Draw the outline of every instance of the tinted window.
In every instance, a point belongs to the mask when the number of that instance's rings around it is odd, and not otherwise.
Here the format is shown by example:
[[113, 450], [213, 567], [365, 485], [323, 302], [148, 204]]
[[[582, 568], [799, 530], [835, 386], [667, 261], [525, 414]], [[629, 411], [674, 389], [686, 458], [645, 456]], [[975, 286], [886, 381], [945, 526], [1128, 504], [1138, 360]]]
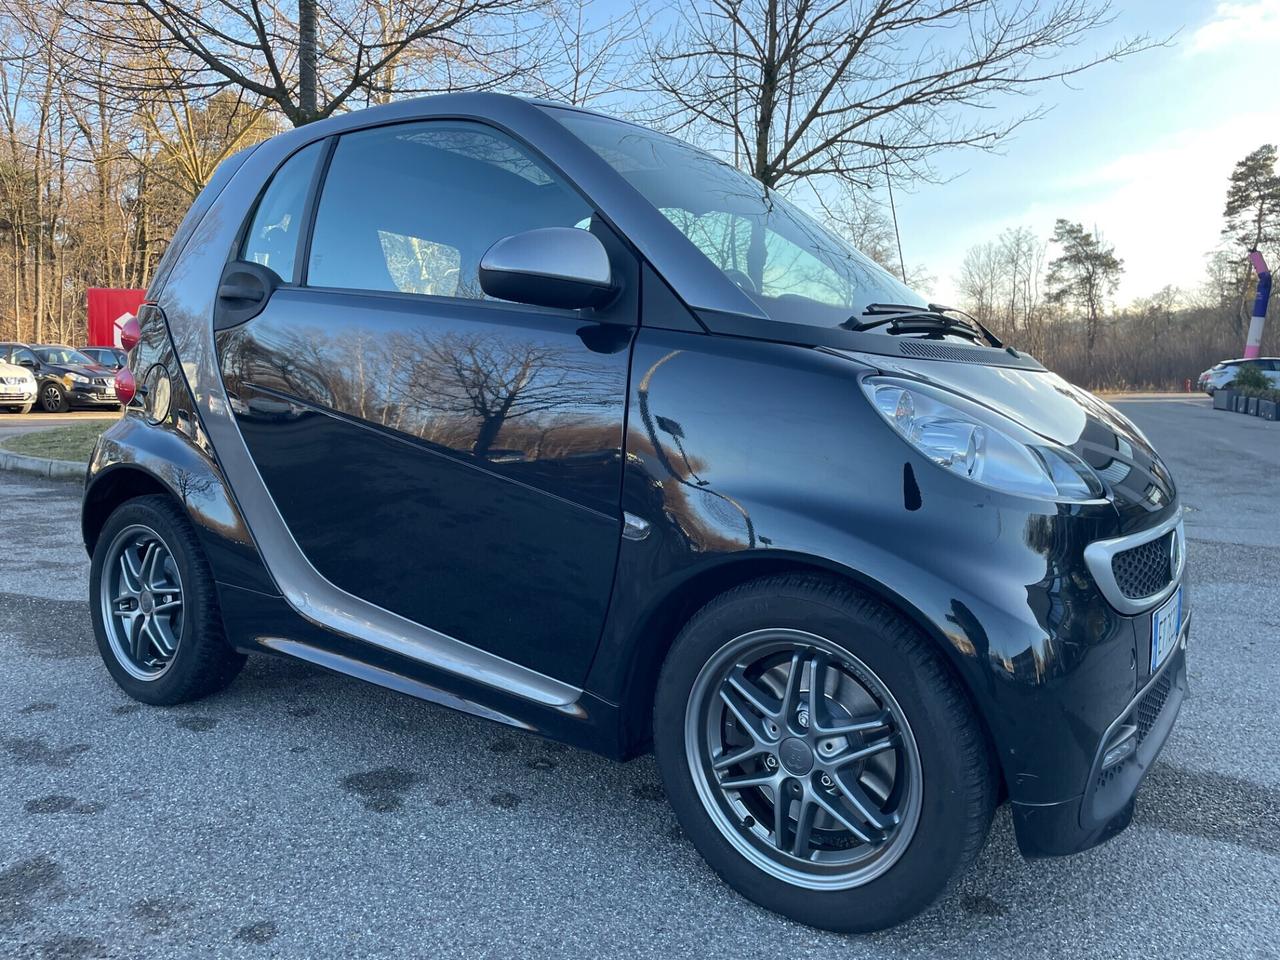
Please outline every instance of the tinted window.
[[37, 359], [32, 351], [24, 347], [14, 347], [9, 350], [7, 358], [10, 363], [19, 364], [24, 360], [33, 365], [37, 364]]
[[64, 347], [39, 347], [36, 352], [44, 362], [55, 364], [92, 364], [93, 361], [78, 351]]
[[478, 281], [479, 260], [498, 239], [530, 229], [554, 226], [583, 226], [593, 213], [584, 200], [522, 146], [499, 132], [477, 124], [430, 120], [357, 132], [341, 137], [332, 159], [316, 215], [307, 280], [309, 285], [482, 299]]
[[759, 303], [772, 320], [838, 327], [875, 302], [923, 305], [925, 300], [864, 255], [753, 178], [683, 142], [634, 125], [572, 110], [548, 108], [549, 112], [607, 162], [670, 221], [721, 271]]
[[313, 172], [324, 143], [316, 142], [294, 154], [275, 174], [260, 200], [242, 246], [241, 259], [267, 266], [286, 282], [293, 281], [298, 243], [298, 238]]

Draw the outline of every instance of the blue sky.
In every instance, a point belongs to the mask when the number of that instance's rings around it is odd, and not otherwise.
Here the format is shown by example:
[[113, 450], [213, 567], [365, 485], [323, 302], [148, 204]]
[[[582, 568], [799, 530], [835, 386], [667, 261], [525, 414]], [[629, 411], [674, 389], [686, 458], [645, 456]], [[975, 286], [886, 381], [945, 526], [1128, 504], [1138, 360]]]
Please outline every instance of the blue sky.
[[[1064, 83], [1047, 84], [1028, 97], [1013, 97], [992, 106], [992, 126], [1042, 105], [1051, 109], [1047, 116], [1020, 129], [993, 154], [964, 149], [937, 156], [934, 165], [943, 182], [895, 186], [905, 258], [910, 266], [922, 265], [936, 281], [928, 293], [945, 302], [957, 302], [956, 276], [968, 248], [996, 237], [1005, 227], [1026, 226], [1046, 240], [1058, 216], [1098, 228], [1124, 260], [1126, 269], [1116, 299], [1121, 306], [1170, 284], [1193, 291], [1203, 279], [1205, 254], [1219, 243], [1227, 180], [1235, 162], [1263, 143], [1280, 141], [1280, 89], [1274, 64], [1280, 61], [1280, 0], [1113, 0], [1114, 22], [1067, 56], [1072, 60], [1105, 50], [1128, 35], [1174, 36], [1169, 45], [1095, 68]], [[604, 0], [603, 10], [616, 11], [630, 6], [628, 0]], [[656, 12], [647, 29], [662, 30], [667, 12]]]
[[[1122, 304], [1171, 284], [1191, 290], [1202, 279], [1205, 253], [1217, 244], [1228, 177], [1235, 162], [1262, 143], [1280, 141], [1280, 91], [1274, 66], [1280, 59], [1280, 0], [1140, 0], [1124, 4], [1115, 25], [1095, 38], [1098, 49], [1127, 33], [1178, 34], [1172, 45], [1091, 70], [1070, 83], [1043, 87], [1036, 98], [1053, 108], [1047, 117], [1023, 128], [994, 155], [961, 151], [938, 158], [937, 170], [951, 182], [919, 185], [897, 199], [906, 261], [923, 264], [937, 278], [933, 294], [940, 299], [955, 301], [955, 277], [967, 248], [996, 236], [1004, 227], [1024, 225], [1047, 238], [1058, 216], [1096, 226], [1125, 261], [1126, 271], [1116, 299]], [[1025, 110], [1026, 103], [1013, 103], [1008, 110]]]

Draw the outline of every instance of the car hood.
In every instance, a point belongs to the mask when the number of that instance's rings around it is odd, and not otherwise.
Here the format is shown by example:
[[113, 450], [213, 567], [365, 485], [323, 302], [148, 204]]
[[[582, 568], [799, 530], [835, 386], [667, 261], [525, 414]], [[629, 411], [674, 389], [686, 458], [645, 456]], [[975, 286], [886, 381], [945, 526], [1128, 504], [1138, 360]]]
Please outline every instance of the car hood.
[[0, 376], [9, 377], [22, 376], [24, 375], [31, 376], [30, 371], [21, 366], [3, 361], [0, 361]]
[[1071, 450], [1088, 462], [1110, 487], [1117, 507], [1122, 513], [1134, 510], [1141, 514], [1163, 511], [1176, 500], [1176, 488], [1167, 468], [1142, 431], [1115, 408], [1050, 371], [990, 366], [981, 363], [902, 359], [857, 353], [854, 358], [883, 372], [918, 379], [956, 393], [1008, 417], [1041, 436]]
[[47, 372], [58, 373], [74, 373], [88, 378], [101, 377], [109, 377], [114, 372], [98, 364], [83, 364], [51, 363], [45, 362], [44, 367]]

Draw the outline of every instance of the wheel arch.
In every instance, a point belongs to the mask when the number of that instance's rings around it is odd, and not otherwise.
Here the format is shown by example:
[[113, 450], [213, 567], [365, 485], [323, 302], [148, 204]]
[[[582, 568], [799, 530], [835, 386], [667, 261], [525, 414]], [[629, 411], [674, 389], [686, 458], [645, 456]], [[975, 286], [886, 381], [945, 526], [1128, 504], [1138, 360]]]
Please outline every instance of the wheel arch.
[[994, 736], [978, 700], [954, 660], [954, 648], [922, 611], [879, 581], [858, 570], [819, 556], [778, 552], [763, 555], [733, 555], [716, 564], [705, 567], [662, 594], [630, 632], [632, 658], [620, 713], [622, 719], [625, 755], [630, 758], [651, 750], [653, 700], [660, 670], [680, 630], [696, 612], [721, 593], [761, 577], [791, 574], [813, 574], [840, 581], [881, 601], [919, 629], [938, 649], [949, 673], [969, 703], [979, 723], [999, 781], [1001, 798], [1005, 795], [1006, 787]]
[[96, 547], [98, 538], [110, 515], [123, 503], [139, 497], [156, 494], [167, 496], [180, 507], [184, 506], [174, 491], [153, 474], [138, 465], [121, 464], [107, 467], [89, 480], [82, 503], [81, 528], [86, 551], [92, 555]]

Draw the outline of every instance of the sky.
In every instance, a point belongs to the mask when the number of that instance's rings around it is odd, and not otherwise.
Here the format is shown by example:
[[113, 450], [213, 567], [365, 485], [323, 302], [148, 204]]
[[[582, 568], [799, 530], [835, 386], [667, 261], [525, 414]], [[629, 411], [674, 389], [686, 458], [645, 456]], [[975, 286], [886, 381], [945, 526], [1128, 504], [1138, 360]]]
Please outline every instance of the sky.
[[[1280, 61], [1280, 0], [1117, 0], [1117, 22], [1090, 42], [1100, 50], [1123, 36], [1144, 33], [1162, 37], [1176, 33], [1169, 46], [1144, 52], [1118, 63], [1101, 65], [1066, 83], [1041, 87], [1033, 99], [1052, 108], [1048, 116], [1022, 128], [994, 154], [960, 150], [937, 158], [936, 169], [946, 182], [918, 185], [896, 195], [905, 259], [935, 277], [932, 296], [945, 302], [959, 302], [955, 279], [968, 248], [996, 237], [1005, 227], [1026, 226], [1045, 239], [1059, 216], [1098, 229], [1126, 266], [1115, 300], [1122, 305], [1171, 285], [1193, 290], [1204, 277], [1204, 255], [1219, 242], [1228, 178], [1237, 160], [1264, 143], [1280, 143], [1280, 85], [1273, 65]], [[998, 106], [1012, 115], [1027, 110], [1027, 101]]]

